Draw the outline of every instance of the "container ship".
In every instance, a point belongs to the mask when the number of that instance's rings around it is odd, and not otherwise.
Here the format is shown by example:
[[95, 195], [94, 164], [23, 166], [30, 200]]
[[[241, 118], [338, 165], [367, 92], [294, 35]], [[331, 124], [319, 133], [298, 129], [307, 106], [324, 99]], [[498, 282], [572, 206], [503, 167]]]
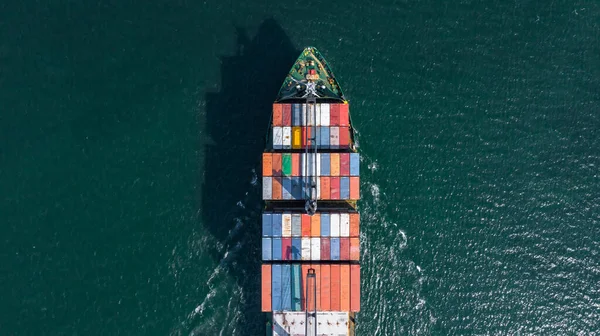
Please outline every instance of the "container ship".
[[261, 308], [267, 315], [266, 334], [274, 336], [305, 335], [355, 335], [356, 315], [360, 308], [360, 217], [356, 203], [360, 197], [359, 156], [349, 112], [349, 104], [329, 66], [315, 47], [304, 49], [286, 77], [274, 103], [267, 145], [262, 157], [262, 195], [264, 203], [262, 222]]

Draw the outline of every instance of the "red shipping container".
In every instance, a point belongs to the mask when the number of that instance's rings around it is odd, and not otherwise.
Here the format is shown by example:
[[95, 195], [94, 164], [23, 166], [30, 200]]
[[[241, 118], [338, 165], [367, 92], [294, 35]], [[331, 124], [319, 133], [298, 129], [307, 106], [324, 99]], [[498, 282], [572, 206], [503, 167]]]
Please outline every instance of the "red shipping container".
[[[302, 146], [303, 148], [307, 147], [309, 142], [308, 138], [310, 138], [312, 134], [312, 128], [308, 127], [303, 127], [301, 128], [302, 132]], [[311, 148], [312, 148], [312, 146], [308, 147]]]
[[331, 104], [330, 107], [330, 126], [339, 126], [340, 118], [340, 104]]
[[355, 312], [360, 311], [360, 265], [350, 265], [350, 278], [351, 276], [350, 282], [351, 286], [350, 301], [350, 311]]
[[320, 247], [321, 251], [320, 252], [320, 259], [323, 260], [329, 260], [331, 259], [330, 254], [330, 238], [321, 237]]
[[350, 242], [350, 250], [349, 255], [350, 253], [350, 260], [354, 260], [358, 261], [360, 258], [360, 247], [359, 238], [353, 237], [349, 238]]
[[275, 200], [281, 200], [282, 198], [282, 178], [280, 177], [273, 177], [272, 188], [272, 199]]
[[272, 305], [271, 272], [271, 264], [262, 264], [261, 281], [261, 312], [268, 312], [272, 310]]
[[350, 241], [348, 237], [344, 237], [340, 238], [340, 260], [350, 260]]
[[326, 200], [331, 199], [330, 187], [330, 177], [320, 177], [321, 184], [320, 189], [320, 195], [322, 200]]
[[360, 215], [357, 213], [351, 213], [349, 214], [350, 224], [350, 237], [359, 237], [360, 231], [359, 224], [360, 226]]
[[317, 292], [316, 297], [317, 307], [317, 311], [321, 311], [321, 273], [320, 264], [312, 264], [311, 267], [316, 270], [315, 271], [316, 276]]
[[347, 104], [340, 104], [339, 122], [340, 126], [349, 126], [349, 105]]
[[282, 260], [291, 260], [292, 258], [291, 247], [292, 249], [292, 241], [290, 237], [285, 237], [287, 238], [282, 238], [282, 250], [281, 248], [282, 256]]
[[341, 311], [341, 297], [340, 299], [341, 291], [341, 282], [340, 284], [341, 277], [340, 272], [341, 274], [340, 265], [338, 264], [332, 264], [330, 268], [331, 280], [330, 307], [332, 311]]
[[338, 200], [340, 197], [340, 178], [338, 177], [330, 177], [330, 193], [331, 191], [330, 199], [334, 200]]
[[301, 308], [302, 310], [306, 310], [306, 278], [310, 265], [308, 264], [302, 264], [301, 267], [301, 281], [300, 279], [301, 285], [301, 291], [300, 295], [301, 299]]
[[271, 176], [272, 176], [272, 154], [270, 153], [263, 153], [263, 165], [262, 174], [264, 177]]
[[350, 174], [350, 154], [348, 153], [341, 153], [340, 156], [340, 176], [349, 176]]
[[331, 311], [330, 296], [331, 287], [330, 270], [330, 264], [322, 264], [320, 268], [321, 274], [321, 302], [320, 306], [323, 311]]
[[356, 200], [360, 199], [360, 186], [359, 177], [357, 176], [355, 177], [350, 177], [350, 199], [352, 200]]
[[280, 104], [273, 104], [273, 126], [282, 126], [282, 105]]
[[341, 149], [345, 149], [349, 148], [350, 142], [350, 132], [349, 128], [345, 127], [340, 127], [339, 130], [339, 146]]
[[292, 117], [291, 108], [291, 104], [282, 104], [282, 122], [283, 126], [291, 126], [291, 115]]
[[300, 159], [300, 154], [298, 153], [293, 153], [292, 156], [292, 176], [296, 177], [300, 176], [301, 172]]
[[350, 311], [350, 264], [340, 264], [340, 284], [341, 282], [340, 291], [340, 311]]
[[281, 153], [273, 153], [272, 156], [272, 175], [275, 176], [282, 176], [282, 157]]
[[311, 216], [307, 214], [302, 214], [301, 223], [301, 233], [302, 237], [310, 237], [311, 235]]
[[319, 237], [320, 235], [321, 228], [320, 221], [320, 215], [321, 214], [317, 213], [312, 216], [310, 216], [311, 218], [311, 237]]

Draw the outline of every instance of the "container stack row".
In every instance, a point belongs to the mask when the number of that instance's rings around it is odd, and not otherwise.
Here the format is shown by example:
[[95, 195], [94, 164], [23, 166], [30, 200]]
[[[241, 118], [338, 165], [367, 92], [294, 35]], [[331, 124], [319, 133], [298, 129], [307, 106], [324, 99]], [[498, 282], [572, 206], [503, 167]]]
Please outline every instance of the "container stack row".
[[287, 104], [273, 103], [273, 114], [272, 127], [316, 126], [321, 126], [325, 127], [338, 126], [350, 126], [349, 115], [349, 105], [341, 103], [327, 104], [329, 103], [305, 104]]
[[317, 177], [313, 178], [291, 177], [263, 177], [263, 188], [262, 192], [263, 200], [302, 200], [307, 199], [311, 188], [315, 185], [318, 200], [356, 200], [360, 199], [360, 190], [359, 177]]
[[314, 155], [303, 153], [263, 153], [262, 162], [262, 173], [263, 177], [278, 176], [296, 177], [307, 176], [348, 176], [359, 177], [360, 173], [360, 158], [358, 153], [318, 153]]
[[[309, 127], [285, 127], [273, 126], [273, 149], [303, 149], [307, 147], [312, 148], [316, 142], [318, 149], [346, 149], [350, 148], [350, 128], [347, 126], [317, 126], [313, 128]], [[313, 136], [314, 131], [315, 142], [308, 141]]]
[[[312, 308], [316, 305], [317, 311], [343, 311], [358, 312], [360, 308], [360, 265], [356, 264], [340, 263], [332, 264], [328, 263], [310, 264], [286, 263], [288, 264], [263, 264], [261, 275], [261, 308], [263, 312], [274, 311], [300, 311]], [[307, 295], [306, 273], [312, 268], [315, 272], [314, 284], [308, 284], [309, 291]], [[316, 296], [314, 289], [316, 285]]]
[[264, 212], [262, 215], [262, 237], [359, 237], [360, 215], [356, 212], [318, 212], [311, 216], [305, 213], [293, 212]]
[[360, 254], [360, 245], [358, 237], [342, 237], [332, 238], [328, 237], [298, 238], [286, 238], [262, 237], [262, 257], [263, 261], [267, 261], [272, 260], [276, 261], [297, 260], [323, 261], [336, 260], [349, 260], [358, 261]]

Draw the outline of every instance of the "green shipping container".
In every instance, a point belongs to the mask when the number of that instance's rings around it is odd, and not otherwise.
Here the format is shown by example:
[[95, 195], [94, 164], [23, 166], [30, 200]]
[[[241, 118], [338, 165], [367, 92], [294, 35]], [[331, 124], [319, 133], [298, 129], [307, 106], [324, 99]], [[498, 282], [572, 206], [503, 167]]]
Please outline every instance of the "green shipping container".
[[292, 174], [292, 154], [290, 153], [285, 153], [283, 154], [282, 155], [282, 167], [283, 175], [286, 176], [291, 176]]
[[302, 279], [301, 274], [301, 266], [298, 264], [294, 264], [291, 271], [292, 285], [292, 311], [301, 311], [301, 283]]

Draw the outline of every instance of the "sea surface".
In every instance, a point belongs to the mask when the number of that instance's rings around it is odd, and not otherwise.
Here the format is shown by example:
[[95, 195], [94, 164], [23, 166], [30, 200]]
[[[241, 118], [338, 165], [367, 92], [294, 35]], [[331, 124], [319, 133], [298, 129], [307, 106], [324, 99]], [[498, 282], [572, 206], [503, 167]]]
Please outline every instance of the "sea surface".
[[600, 335], [600, 1], [515, 0], [297, 1], [23, 1], [0, 3], [0, 335], [264, 335], [264, 316], [259, 311], [260, 160], [270, 115], [270, 106], [286, 73], [304, 45], [317, 47], [328, 60], [348, 97], [362, 155], [362, 234], [362, 308], [358, 318], [358, 335]]

